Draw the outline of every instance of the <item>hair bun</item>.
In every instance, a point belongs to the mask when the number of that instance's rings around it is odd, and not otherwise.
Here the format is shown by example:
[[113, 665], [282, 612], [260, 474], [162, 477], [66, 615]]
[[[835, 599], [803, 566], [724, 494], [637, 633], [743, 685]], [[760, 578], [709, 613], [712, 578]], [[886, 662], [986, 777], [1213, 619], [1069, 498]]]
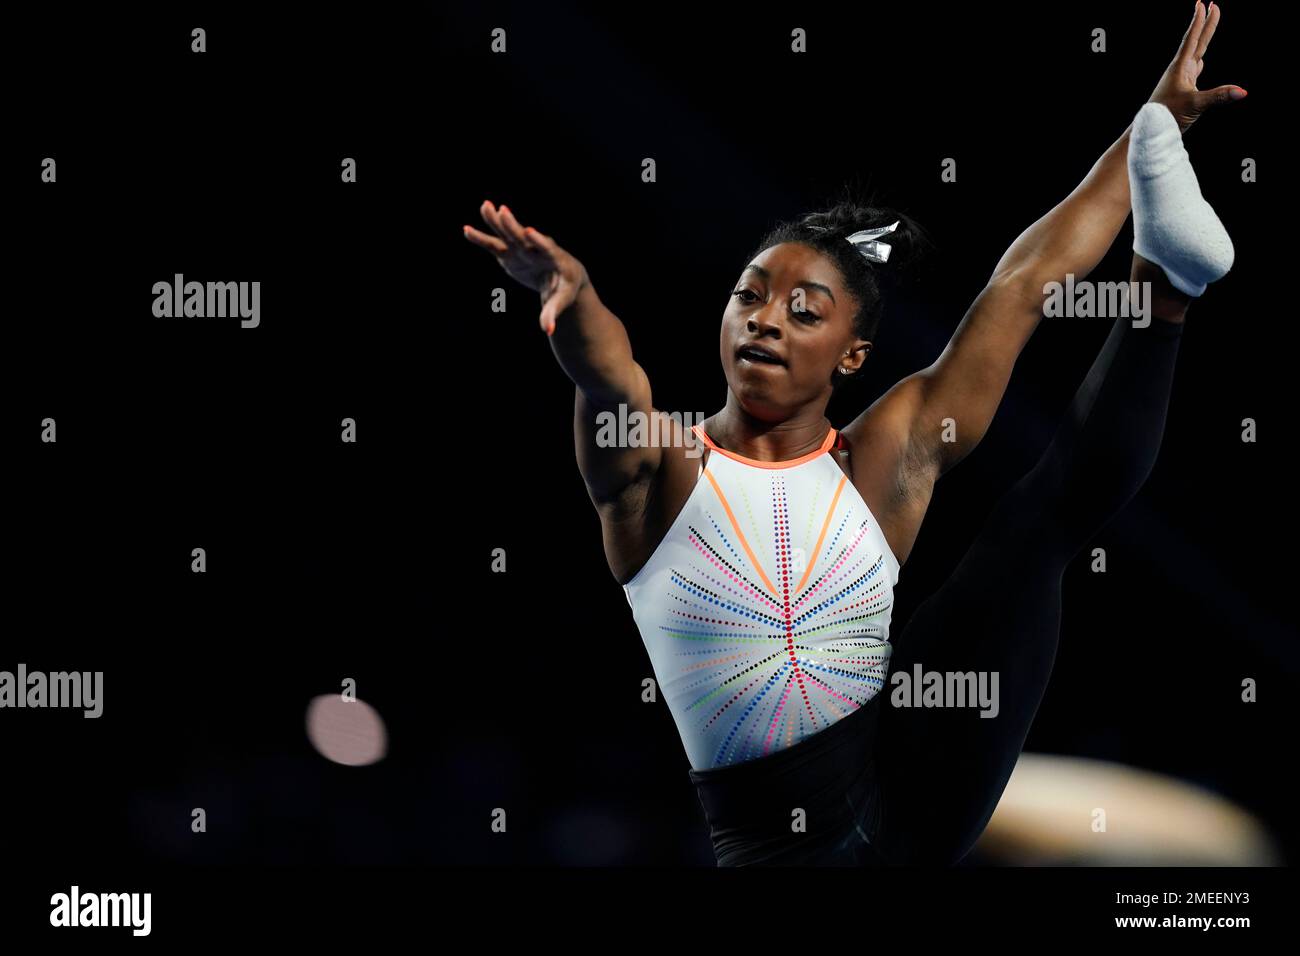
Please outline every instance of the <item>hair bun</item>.
[[799, 226], [821, 238], [848, 240], [848, 236], [860, 231], [875, 229], [898, 222], [897, 228], [879, 239], [890, 248], [888, 263], [879, 263], [869, 260], [878, 270], [894, 276], [909, 271], [931, 244], [922, 227], [908, 215], [890, 207], [867, 205], [850, 200], [842, 200], [831, 207], [805, 215], [799, 221]]

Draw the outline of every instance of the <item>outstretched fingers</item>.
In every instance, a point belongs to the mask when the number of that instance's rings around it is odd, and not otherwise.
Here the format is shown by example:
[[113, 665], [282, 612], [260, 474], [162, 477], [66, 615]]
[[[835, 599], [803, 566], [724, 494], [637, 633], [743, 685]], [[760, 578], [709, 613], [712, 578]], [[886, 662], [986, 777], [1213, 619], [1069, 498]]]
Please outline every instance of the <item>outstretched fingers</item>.
[[[574, 287], [573, 280], [561, 276], [557, 263], [563, 252], [551, 238], [530, 227], [523, 227], [506, 205], [496, 208], [491, 201], [485, 200], [480, 207], [480, 214], [490, 233], [465, 225], [463, 231], [466, 239], [496, 255], [509, 274], [541, 292], [543, 301], [540, 323], [548, 335], [553, 334], [558, 315], [573, 299], [568, 293]], [[544, 283], [539, 288], [536, 281]]]
[[1196, 53], [1206, 22], [1205, 8], [1201, 2], [1197, 0], [1192, 20], [1187, 29], [1180, 45], [1176, 58], [1179, 62], [1190, 62], [1196, 58]]
[[498, 218], [502, 225], [507, 231], [511, 239], [530, 251], [534, 250], [534, 245], [524, 229], [519, 223], [507, 206], [503, 205], [500, 209]]
[[498, 209], [488, 199], [480, 205], [480, 215], [491, 231], [490, 235], [467, 225], [463, 229], [466, 238], [485, 248], [500, 255], [507, 253], [513, 247], [520, 247], [529, 252], [536, 252], [540, 248], [551, 251], [536, 240], [541, 234], [530, 228], [522, 227], [507, 206], [503, 205]]
[[[1246, 91], [1238, 86], [1227, 84], [1205, 91], [1196, 92], [1195, 98], [1198, 109], [1203, 110], [1215, 105], [1234, 100], [1238, 100], [1246, 96]], [[1194, 65], [1197, 71], [1203, 66], [1202, 60], [1220, 20], [1220, 9], [1216, 3], [1211, 3], [1204, 28], [1200, 34], [1194, 53], [1195, 58]]]
[[1210, 5], [1208, 15], [1198, 40], [1194, 55], [1197, 60], [1203, 59], [1205, 53], [1217, 27], [1220, 17], [1220, 8], [1213, 1]]
[[513, 240], [500, 221], [500, 214], [489, 200], [485, 200], [480, 206], [480, 215], [489, 228], [502, 240], [508, 244]]
[[475, 244], [497, 255], [504, 255], [509, 247], [504, 241], [494, 235], [490, 236], [468, 225], [464, 225], [463, 229], [465, 237]]
[[553, 255], [556, 250], [556, 246], [552, 238], [540, 232], [532, 227], [526, 227], [524, 231], [531, 242], [544, 251]]

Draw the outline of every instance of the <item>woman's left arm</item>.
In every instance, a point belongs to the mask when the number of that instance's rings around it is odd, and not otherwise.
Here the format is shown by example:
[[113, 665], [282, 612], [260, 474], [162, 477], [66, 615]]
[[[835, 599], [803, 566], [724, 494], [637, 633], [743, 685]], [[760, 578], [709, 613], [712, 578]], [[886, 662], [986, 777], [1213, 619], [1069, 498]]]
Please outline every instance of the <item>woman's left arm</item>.
[[[1018, 356], [1041, 318], [1045, 284], [1073, 275], [1077, 281], [1092, 271], [1110, 247], [1130, 212], [1127, 152], [1130, 130], [1126, 129], [1093, 166], [1086, 177], [1065, 199], [1027, 229], [1008, 248], [937, 361], [917, 374], [919, 388], [918, 442], [932, 451], [940, 475], [975, 448], [986, 432], [1001, 401]], [[1215, 104], [1246, 95], [1238, 86], [1222, 86], [1204, 92], [1195, 89], [1204, 54], [1219, 20], [1219, 9], [1213, 2], [1207, 10], [1200, 2], [1176, 55], [1149, 99], [1169, 107], [1184, 133], [1204, 110]], [[938, 439], [945, 418], [955, 421], [955, 441]]]

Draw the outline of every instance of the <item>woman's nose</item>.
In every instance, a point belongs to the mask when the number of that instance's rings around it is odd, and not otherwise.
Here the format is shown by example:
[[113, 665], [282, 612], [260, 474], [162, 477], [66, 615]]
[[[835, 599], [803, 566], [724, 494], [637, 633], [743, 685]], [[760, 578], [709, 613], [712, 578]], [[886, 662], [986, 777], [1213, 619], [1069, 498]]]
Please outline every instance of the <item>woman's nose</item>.
[[774, 329], [780, 331], [780, 308], [779, 303], [771, 303], [762, 309], [755, 311], [748, 317], [747, 324], [750, 331], [765, 333]]

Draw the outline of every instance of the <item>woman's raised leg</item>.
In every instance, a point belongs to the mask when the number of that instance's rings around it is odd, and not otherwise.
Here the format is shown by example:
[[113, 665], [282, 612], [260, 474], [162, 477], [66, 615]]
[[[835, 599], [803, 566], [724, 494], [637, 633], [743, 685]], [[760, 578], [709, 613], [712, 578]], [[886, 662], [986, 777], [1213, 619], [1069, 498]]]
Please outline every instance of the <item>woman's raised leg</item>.
[[[1134, 328], [1129, 318], [1118, 319], [1041, 461], [1000, 500], [949, 581], [918, 608], [895, 643], [877, 753], [881, 792], [880, 830], [872, 840], [876, 851], [892, 862], [953, 863], [967, 853], [987, 824], [1018, 758], [1050, 677], [1059, 638], [1062, 576], [1067, 563], [1134, 496], [1152, 469], [1162, 437], [1187, 298], [1171, 286], [1160, 269], [1135, 255], [1132, 277], [1152, 282], [1154, 319], [1147, 328]], [[968, 695], [967, 706], [895, 707], [897, 697], [911, 701], [918, 672], [939, 674], [945, 683], [960, 674], [965, 688], [985, 693]]]

